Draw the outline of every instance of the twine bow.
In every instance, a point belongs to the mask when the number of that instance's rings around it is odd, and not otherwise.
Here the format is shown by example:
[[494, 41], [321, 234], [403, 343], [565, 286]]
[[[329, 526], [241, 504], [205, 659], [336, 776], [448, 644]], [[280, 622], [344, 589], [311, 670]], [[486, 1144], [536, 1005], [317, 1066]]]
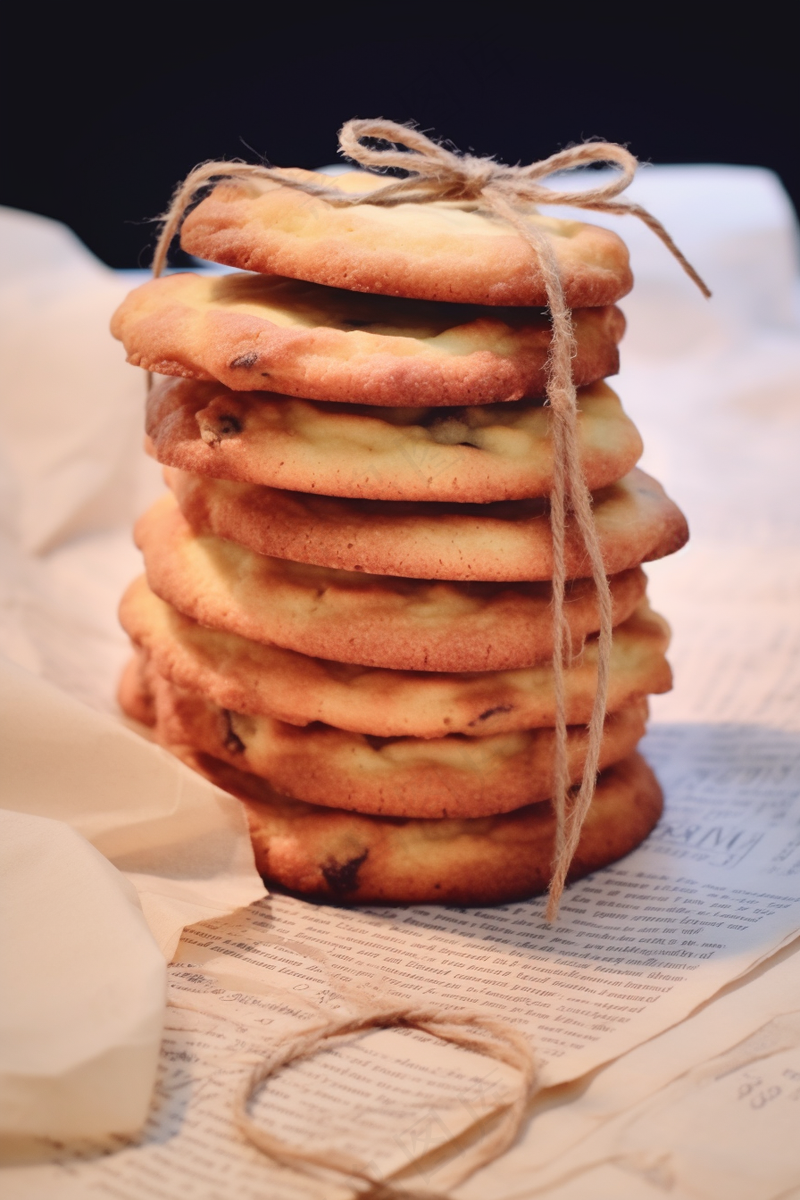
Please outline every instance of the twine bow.
[[[386, 119], [347, 121], [339, 135], [341, 153], [364, 168], [379, 171], [400, 168], [408, 174], [366, 193], [346, 193], [335, 187], [293, 177], [279, 169], [233, 161], [208, 162], [196, 168], [178, 188], [165, 218], [154, 256], [153, 273], [162, 273], [170, 244], [200, 189], [225, 179], [268, 181], [304, 192], [337, 207], [390, 206], [448, 201], [467, 204], [507, 222], [529, 246], [544, 283], [553, 327], [548, 365], [547, 401], [551, 409], [554, 468], [550, 504], [553, 551], [553, 663], [556, 710], [556, 742], [553, 801], [558, 824], [546, 919], [555, 920], [568, 872], [595, 789], [606, 710], [612, 631], [612, 602], [589, 493], [580, 463], [576, 393], [571, 374], [575, 343], [570, 310], [567, 306], [551, 241], [532, 217], [538, 204], [566, 205], [594, 211], [638, 217], [658, 236], [706, 297], [710, 291], [659, 221], [640, 205], [620, 196], [632, 181], [639, 162], [623, 146], [605, 142], [586, 142], [526, 166], [508, 166], [491, 159], [452, 152], [417, 130]], [[570, 512], [583, 542], [599, 601], [598, 676], [593, 710], [587, 729], [587, 751], [581, 785], [568, 804], [567, 733], [563, 670], [572, 650], [564, 607], [567, 518]], [[620, 173], [596, 186], [562, 192], [541, 182], [553, 174], [602, 162], [612, 164]], [[364, 138], [388, 143], [386, 150], [364, 145]]]

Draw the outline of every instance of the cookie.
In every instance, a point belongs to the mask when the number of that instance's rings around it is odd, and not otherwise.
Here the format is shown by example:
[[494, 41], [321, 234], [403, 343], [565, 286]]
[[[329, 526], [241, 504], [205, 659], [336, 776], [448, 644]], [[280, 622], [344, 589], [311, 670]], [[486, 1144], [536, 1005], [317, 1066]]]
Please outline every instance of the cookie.
[[[533, 581], [553, 578], [553, 553], [548, 503], [544, 498], [479, 505], [423, 502], [375, 501], [324, 497], [210, 478], [167, 468], [164, 475], [191, 527], [199, 534], [223, 537], [261, 554], [348, 571], [454, 581]], [[654, 479], [636, 468], [617, 483], [594, 493], [594, 514], [607, 573], [614, 574], [677, 551], [689, 537], [685, 518]], [[573, 520], [567, 522], [565, 553], [567, 577], [579, 577], [589, 571], [586, 551]]]
[[[136, 540], [143, 552], [149, 585], [157, 595], [205, 626], [238, 634], [257, 642], [272, 643], [315, 657], [390, 669], [455, 672], [502, 670], [531, 666], [549, 660], [553, 647], [551, 590], [549, 583], [506, 584], [431, 582], [317, 567], [259, 555], [223, 538], [194, 535], [171, 494], [158, 501], [136, 524]], [[594, 583], [580, 578], [567, 586], [565, 610], [574, 646], [578, 650], [586, 636], [600, 628]], [[646, 579], [641, 571], [633, 568], [610, 579], [615, 624], [630, 616], [644, 594]]]
[[[158, 673], [178, 687], [202, 693], [216, 705], [245, 714], [269, 716], [298, 726], [318, 721], [345, 730], [382, 737], [410, 736], [435, 739], [454, 732], [476, 736], [554, 725], [556, 715], [551, 664], [516, 671], [454, 674], [390, 671], [317, 659], [200, 626], [161, 600], [139, 579], [128, 588], [120, 608], [120, 622], [135, 644], [146, 652]], [[632, 616], [615, 628], [610, 668], [607, 710], [611, 712], [642, 696], [669, 690], [672, 676], [664, 655], [670, 637], [667, 624], [642, 602]], [[596, 688], [597, 641], [592, 638], [564, 671], [567, 722], [573, 724], [589, 722]]]
[[[401, 203], [388, 208], [367, 204], [340, 208], [293, 188], [266, 181], [224, 181], [186, 217], [181, 236], [182, 247], [196, 256], [248, 270], [278, 274], [355, 291], [434, 300], [492, 305], [546, 305], [545, 283], [531, 247], [503, 219], [481, 212], [475, 202]], [[626, 246], [615, 234], [587, 223], [546, 217], [531, 206], [525, 217], [550, 239], [569, 308], [612, 304], [633, 286]], [[335, 177], [301, 170], [287, 170], [286, 176], [360, 194], [385, 186], [386, 177], [356, 171]]]
[[123, 670], [117, 690], [117, 699], [120, 707], [126, 716], [140, 724], [147, 726], [155, 725], [156, 718], [154, 698], [146, 679], [148, 656], [143, 650], [137, 649], [137, 653], [128, 662]]
[[[237, 713], [214, 704], [201, 693], [177, 688], [154, 671], [147, 677], [156, 702], [155, 738], [164, 746], [187, 745], [268, 780], [280, 792], [311, 803], [372, 814], [419, 818], [473, 817], [500, 813], [547, 799], [552, 795], [555, 757], [555, 729], [544, 728], [478, 737], [451, 735], [441, 738], [382, 738], [345, 731], [318, 722], [303, 728], [264, 716]], [[600, 769], [632, 753], [645, 731], [647, 703], [638, 699], [606, 717], [600, 756]], [[581, 780], [589, 736], [584, 726], [568, 726], [567, 767], [571, 783]]]
[[[551, 412], [544, 404], [528, 401], [462, 408], [422, 408], [384, 409], [362, 405], [327, 404], [255, 392], [234, 393], [218, 384], [162, 378], [151, 390], [146, 411], [151, 453], [162, 463], [191, 472], [235, 481], [326, 495], [373, 499], [487, 502], [547, 495], [552, 488]], [[582, 466], [587, 484], [592, 490], [613, 483], [633, 468], [643, 450], [638, 431], [624, 413], [615, 392], [601, 382], [578, 392]]]
[[[269, 887], [279, 886], [302, 896], [337, 903], [486, 905], [525, 899], [548, 890], [554, 852], [555, 820], [550, 804], [536, 804], [502, 815], [469, 819], [422, 820], [373, 817], [307, 804], [279, 795], [264, 780], [185, 747], [177, 748], [184, 761], [245, 802], [257, 867]], [[642, 842], [657, 823], [663, 808], [662, 792], [651, 769], [637, 753], [601, 773], [568, 877], [571, 882], [625, 856]]]
[[[218, 381], [235, 390], [264, 390], [312, 399], [396, 406], [475, 405], [544, 395], [551, 330], [549, 316], [543, 312], [429, 304], [381, 296], [369, 297], [274, 276], [233, 275], [209, 276], [181, 273], [147, 282], [131, 292], [112, 318], [112, 333], [124, 343], [129, 362], [160, 374]], [[618, 343], [624, 330], [624, 317], [616, 307], [579, 310], [574, 319], [577, 351], [573, 371], [576, 383], [587, 384], [618, 371]]]

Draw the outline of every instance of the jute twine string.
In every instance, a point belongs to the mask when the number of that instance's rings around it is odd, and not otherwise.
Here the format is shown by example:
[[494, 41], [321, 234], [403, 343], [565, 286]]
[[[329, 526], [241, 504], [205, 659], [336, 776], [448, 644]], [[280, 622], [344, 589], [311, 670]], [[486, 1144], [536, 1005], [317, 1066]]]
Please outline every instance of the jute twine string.
[[[512, 1095], [496, 1104], [487, 1117], [494, 1118], [488, 1131], [446, 1167], [436, 1172], [442, 1187], [450, 1189], [503, 1153], [515, 1141], [530, 1101], [540, 1088], [535, 1052], [527, 1038], [507, 1023], [480, 1013], [421, 1006], [400, 1001], [390, 1002], [350, 987], [336, 985], [355, 1009], [355, 1013], [328, 1015], [261, 1052], [237, 1054], [234, 1062], [250, 1068], [236, 1091], [233, 1107], [233, 1121], [242, 1134], [277, 1166], [289, 1168], [316, 1179], [333, 1174], [371, 1200], [441, 1200], [442, 1193], [410, 1188], [374, 1177], [360, 1158], [328, 1148], [320, 1152], [292, 1145], [268, 1132], [251, 1117], [248, 1110], [256, 1092], [283, 1068], [314, 1056], [318, 1051], [350, 1042], [373, 1029], [403, 1028], [416, 1029], [451, 1044], [506, 1064], [518, 1072], [518, 1083]], [[253, 1021], [235, 1015], [215, 997], [176, 996], [169, 1003], [206, 1015], [217, 1014], [235, 1022], [250, 1025]]]
[[[556, 754], [553, 801], [557, 819], [557, 832], [546, 919], [555, 920], [568, 871], [595, 788], [606, 705], [612, 632], [612, 603], [589, 493], [580, 463], [576, 393], [572, 378], [575, 337], [552, 245], [540, 227], [527, 219], [534, 204], [555, 204], [639, 218], [660, 238], [706, 297], [711, 293], [658, 221], [640, 205], [619, 197], [633, 179], [638, 161], [619, 144], [588, 142], [527, 166], [508, 167], [491, 159], [452, 153], [415, 129], [384, 120], [351, 120], [340, 130], [340, 148], [347, 157], [368, 169], [402, 168], [408, 175], [367, 193], [347, 194], [336, 188], [294, 178], [279, 169], [233, 161], [208, 162], [196, 168], [177, 189], [162, 226], [153, 261], [153, 273], [160, 276], [187, 209], [206, 186], [228, 179], [274, 182], [317, 197], [337, 207], [447, 201], [464, 203], [504, 220], [528, 244], [545, 285], [552, 326], [546, 392], [552, 415], [554, 466], [550, 504], [553, 550], [553, 597]], [[539, 1087], [534, 1050], [516, 1029], [481, 1013], [428, 1009], [363, 995], [352, 998], [357, 1015], [327, 1017], [262, 1054], [242, 1057], [252, 1068], [237, 1097], [234, 1119], [244, 1135], [274, 1162], [308, 1173], [335, 1170], [373, 1200], [426, 1200], [432, 1193], [412, 1191], [373, 1179], [364, 1164], [332, 1151], [319, 1154], [285, 1144], [255, 1124], [247, 1109], [254, 1092], [286, 1065], [313, 1056], [322, 1046], [335, 1045], [376, 1028], [411, 1027], [516, 1067], [521, 1079], [516, 1098], [497, 1107], [500, 1119], [486, 1136], [458, 1158], [445, 1186], [452, 1187], [505, 1151], [517, 1137], [528, 1104]], [[572, 651], [564, 608], [566, 575], [565, 550], [569, 515], [582, 539], [597, 592], [600, 618], [597, 691], [587, 733], [587, 759], [578, 793], [568, 805], [567, 738], [563, 669]], [[620, 175], [583, 191], [558, 191], [540, 182], [554, 173], [600, 162], [614, 164]], [[362, 145], [366, 137], [406, 149], [377, 149]], [[206, 998], [196, 1006], [205, 1012]]]
[[[594, 792], [606, 709], [612, 630], [612, 602], [591, 504], [580, 461], [575, 387], [572, 378], [574, 335], [552, 245], [540, 227], [526, 219], [533, 204], [563, 204], [601, 212], [636, 215], [661, 239], [705, 296], [711, 293], [658, 220], [638, 204], [619, 196], [633, 180], [638, 162], [623, 146], [589, 141], [527, 166], [507, 166], [489, 158], [453, 153], [417, 130], [384, 119], [348, 121], [339, 133], [341, 153], [367, 169], [401, 168], [409, 174], [369, 193], [347, 194], [336, 188], [291, 177], [279, 169], [233, 161], [208, 162], [197, 167], [178, 188], [165, 218], [152, 265], [155, 276], [162, 272], [170, 244], [179, 231], [185, 212], [203, 186], [226, 179], [275, 182], [317, 197], [337, 207], [446, 201], [467, 202], [504, 220], [529, 245], [544, 282], [553, 327], [548, 366], [547, 398], [553, 417], [554, 476], [550, 504], [553, 551], [553, 599], [556, 735], [553, 800], [557, 829], [546, 919], [555, 920], [568, 872]], [[567, 734], [563, 671], [571, 649], [564, 605], [566, 530], [570, 513], [584, 546], [598, 596], [599, 616], [598, 676], [593, 709], [587, 731], [587, 754], [580, 787], [568, 805]], [[553, 173], [601, 162], [613, 164], [620, 174], [598, 186], [578, 191], [558, 191], [540, 182]], [[390, 144], [387, 150], [363, 145], [365, 137]]]

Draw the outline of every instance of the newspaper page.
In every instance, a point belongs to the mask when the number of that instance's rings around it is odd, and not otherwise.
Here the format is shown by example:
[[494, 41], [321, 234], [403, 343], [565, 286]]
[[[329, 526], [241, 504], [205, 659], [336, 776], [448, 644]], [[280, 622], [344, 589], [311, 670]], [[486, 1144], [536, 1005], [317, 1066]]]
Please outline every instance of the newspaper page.
[[[591, 1146], [599, 1166], [610, 1161], [629, 1174], [657, 1185], [662, 1189], [705, 1200], [776, 1200], [800, 1194], [800, 1156], [797, 1145], [798, 1111], [800, 1104], [800, 1009], [775, 1018], [727, 1053], [698, 1066], [646, 1104], [617, 1119], [601, 1141], [605, 1144]], [[586, 1161], [588, 1147], [579, 1147], [578, 1159]], [[566, 1173], [575, 1176], [577, 1163], [571, 1163]], [[519, 1196], [531, 1195], [529, 1181]]]
[[[611, 1145], [613, 1159], [667, 1187], [679, 1186], [690, 1195], [731, 1200], [775, 1200], [800, 1187], [800, 1157], [797, 1146], [798, 1111], [800, 1107], [800, 1010], [775, 1019], [733, 1050], [697, 1068], [663, 1094], [642, 1113], [629, 1120]], [[708, 1145], [716, 1147], [712, 1158], [708, 1153]]]
[[[661, 1114], [677, 1095], [683, 1103], [711, 1062], [723, 1062], [724, 1070], [713, 1069], [712, 1078], [721, 1078], [735, 1061], [737, 1069], [774, 1050], [773, 1042], [759, 1037], [759, 1032], [774, 1026], [790, 1033], [782, 1048], [790, 1048], [797, 1040], [792, 1032], [800, 991], [800, 945], [796, 940], [743, 980], [730, 985], [687, 1020], [642, 1045], [585, 1079], [542, 1094], [533, 1106], [532, 1119], [522, 1138], [500, 1161], [466, 1181], [457, 1191], [460, 1200], [510, 1200], [543, 1192], [549, 1199], [551, 1190], [580, 1175], [586, 1179], [587, 1195], [592, 1195], [587, 1178], [604, 1163], [627, 1161], [623, 1144], [629, 1128], [636, 1124], [637, 1138], [650, 1140], [650, 1157], [665, 1161], [684, 1141], [667, 1133]], [[707, 1127], [704, 1143], [709, 1159], [715, 1155], [720, 1140]], [[793, 1149], [795, 1171], [800, 1181], [800, 1151]], [[436, 1171], [426, 1179], [427, 1186], [437, 1187]], [[726, 1183], [720, 1186], [721, 1195], [727, 1196]], [[647, 1176], [651, 1164], [639, 1173]]]
[[[535, 1169], [531, 1145], [511, 1152], [491, 1175], [476, 1176], [457, 1192], [463, 1200], [501, 1196], [506, 1200], [519, 1200], [541, 1194], [551, 1200], [578, 1185], [584, 1196], [594, 1195], [594, 1181], [601, 1170], [639, 1181], [643, 1189], [647, 1183], [673, 1196], [710, 1200], [777, 1200], [800, 1195], [800, 1156], [796, 1136], [800, 1090], [800, 1027], [795, 970], [794, 1007], [769, 1020], [724, 1053], [702, 1059], [650, 1099], [634, 1105], [584, 1137], [575, 1147], [543, 1169]], [[662, 1052], [671, 1049], [671, 1034], [666, 1034]]]
[[[64, 1174], [110, 1196], [213, 1196], [224, 1185], [255, 1196], [269, 1178], [272, 1195], [303, 1195], [306, 1185], [272, 1167], [239, 1136], [232, 1122], [231, 1100], [246, 1068], [236, 1058], [325, 1011], [346, 1004], [347, 985], [448, 1006], [481, 1008], [528, 1032], [542, 1060], [544, 1081], [550, 1086], [576, 1078], [673, 1026], [709, 997], [795, 936], [800, 926], [800, 751], [791, 734], [764, 726], [714, 727], [696, 723], [654, 726], [646, 749], [666, 785], [667, 816], [646, 844], [621, 863], [569, 888], [558, 924], [546, 924], [542, 899], [485, 910], [424, 907], [348, 911], [275, 895], [233, 917], [194, 927], [185, 934], [170, 974], [174, 998], [158, 1102], [141, 1142], [101, 1158], [16, 1168], [6, 1175], [20, 1196], [36, 1195], [46, 1172], [52, 1188]], [[391, 1031], [374, 1034], [291, 1069], [266, 1088], [253, 1109], [272, 1131], [295, 1143], [349, 1149], [384, 1174], [397, 1171], [471, 1127], [507, 1092], [510, 1080], [491, 1062], [434, 1044], [430, 1039]]]

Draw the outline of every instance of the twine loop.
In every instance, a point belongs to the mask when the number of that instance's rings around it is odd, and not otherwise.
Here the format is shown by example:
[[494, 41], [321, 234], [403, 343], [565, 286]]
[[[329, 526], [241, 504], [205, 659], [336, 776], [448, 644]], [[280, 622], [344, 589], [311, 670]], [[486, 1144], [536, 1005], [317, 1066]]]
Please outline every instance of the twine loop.
[[[329, 988], [333, 988], [350, 1011], [330, 1013], [312, 998], [269, 983], [265, 989], [277, 1003], [304, 1004], [314, 1019], [256, 1050], [245, 1049], [231, 1059], [244, 1069], [232, 1100], [231, 1118], [239, 1133], [275, 1164], [317, 1179], [334, 1175], [369, 1200], [444, 1200], [441, 1189], [435, 1193], [376, 1178], [363, 1160], [328, 1146], [322, 1151], [285, 1142], [253, 1119], [249, 1110], [258, 1091], [283, 1069], [378, 1029], [415, 1029], [447, 1043], [511, 1067], [518, 1076], [492, 1104], [487, 1095], [488, 1110], [479, 1115], [473, 1138], [466, 1147], [459, 1146], [467, 1131], [461, 1130], [433, 1149], [439, 1161], [458, 1147], [458, 1154], [436, 1170], [437, 1184], [445, 1193], [494, 1160], [513, 1144], [542, 1085], [537, 1053], [530, 1039], [513, 1025], [481, 1010], [451, 1009], [387, 994], [382, 988], [364, 988], [340, 978], [321, 949], [304, 947], [303, 955], [312, 958], [326, 970]], [[264, 1043], [264, 1028], [255, 1013], [234, 1013], [221, 997], [208, 993], [196, 994], [170, 989], [169, 1007], [235, 1023]], [[407, 1167], [412, 1168], [421, 1160], [411, 1156]]]
[[240, 1055], [238, 1061], [249, 1068], [234, 1101], [233, 1118], [241, 1133], [275, 1164], [315, 1177], [333, 1173], [346, 1182], [366, 1188], [371, 1200], [441, 1200], [441, 1194], [411, 1189], [375, 1177], [361, 1159], [329, 1147], [320, 1152], [292, 1145], [268, 1132], [249, 1115], [248, 1108], [258, 1090], [281, 1069], [375, 1029], [403, 1028], [419, 1030], [445, 1042], [509, 1065], [518, 1072], [518, 1083], [513, 1095], [493, 1106], [494, 1122], [488, 1131], [458, 1156], [440, 1175], [441, 1184], [448, 1190], [503, 1153], [516, 1140], [530, 1101], [539, 1089], [539, 1075], [534, 1050], [525, 1036], [508, 1024], [480, 1013], [394, 1003], [382, 1004], [374, 999], [358, 1006], [355, 1015], [333, 1016], [282, 1041], [264, 1053]]

